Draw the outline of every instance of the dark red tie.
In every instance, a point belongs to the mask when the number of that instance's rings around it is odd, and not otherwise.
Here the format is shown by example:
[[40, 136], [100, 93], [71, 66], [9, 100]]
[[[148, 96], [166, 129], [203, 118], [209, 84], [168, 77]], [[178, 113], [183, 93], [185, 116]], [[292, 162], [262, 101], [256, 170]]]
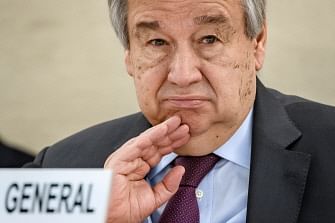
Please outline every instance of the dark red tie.
[[159, 223], [199, 223], [200, 219], [199, 213], [199, 209], [196, 196], [195, 191], [201, 181], [208, 172], [213, 168], [216, 163], [220, 158], [213, 154], [209, 154], [209, 155], [197, 157], [185, 156], [181, 156], [177, 157], [175, 161], [175, 165], [182, 165], [185, 169], [185, 173], [182, 179], [178, 190], [174, 196], [169, 200], [160, 218]]

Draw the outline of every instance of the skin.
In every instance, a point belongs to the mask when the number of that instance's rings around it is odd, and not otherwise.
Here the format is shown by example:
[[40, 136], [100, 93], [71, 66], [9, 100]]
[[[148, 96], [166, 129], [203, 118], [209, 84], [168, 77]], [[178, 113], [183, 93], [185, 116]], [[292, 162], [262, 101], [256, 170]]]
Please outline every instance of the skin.
[[113, 176], [110, 207], [108, 222], [141, 222], [155, 210], [169, 199], [176, 192], [184, 171], [183, 167], [176, 167], [157, 185], [153, 188], [143, 179], [151, 168], [159, 163], [161, 157], [173, 151], [181, 155], [199, 156], [211, 153], [228, 140], [243, 122], [253, 105], [256, 92], [256, 72], [262, 68], [264, 58], [267, 30], [265, 24], [259, 35], [255, 38], [251, 39], [246, 36], [243, 12], [239, 1], [233, 0], [213, 0], [209, 1], [201, 0], [129, 0], [128, 5], [128, 23], [130, 48], [126, 50], [125, 59], [128, 73], [133, 77], [141, 110], [149, 121], [154, 127], [123, 145], [120, 149], [109, 157], [105, 164], [105, 168], [113, 170]]
[[180, 166], [175, 167], [165, 176], [163, 180], [152, 188], [144, 179], [147, 174], [152, 167], [158, 164], [162, 157], [184, 144], [189, 140], [189, 129], [187, 125], [181, 125], [181, 119], [178, 117], [172, 117], [164, 122], [146, 131], [139, 136], [127, 142], [107, 159], [105, 163], [105, 168], [113, 171], [108, 215], [107, 222], [114, 223], [132, 223], [141, 222], [155, 210], [169, 199], [177, 190], [183, 174], [185, 170]]

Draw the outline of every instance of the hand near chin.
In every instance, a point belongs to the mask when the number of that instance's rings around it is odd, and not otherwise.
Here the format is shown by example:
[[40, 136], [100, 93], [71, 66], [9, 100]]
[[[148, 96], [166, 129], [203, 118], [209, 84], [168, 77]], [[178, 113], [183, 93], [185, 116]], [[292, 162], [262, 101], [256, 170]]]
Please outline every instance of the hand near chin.
[[178, 189], [182, 176], [184, 173], [184, 168], [179, 166], [172, 168], [162, 181], [157, 184], [153, 187], [148, 183], [144, 179], [152, 167], [158, 164], [163, 156], [170, 153], [177, 148], [187, 143], [190, 137], [189, 133], [189, 129], [187, 125], [181, 125], [181, 121], [179, 117], [171, 117], [166, 121], [147, 130], [137, 137], [130, 140], [115, 152], [109, 156], [105, 163], [105, 169], [112, 169], [112, 182], [107, 222], [119, 223], [130, 223], [141, 222], [155, 210], [168, 200]]

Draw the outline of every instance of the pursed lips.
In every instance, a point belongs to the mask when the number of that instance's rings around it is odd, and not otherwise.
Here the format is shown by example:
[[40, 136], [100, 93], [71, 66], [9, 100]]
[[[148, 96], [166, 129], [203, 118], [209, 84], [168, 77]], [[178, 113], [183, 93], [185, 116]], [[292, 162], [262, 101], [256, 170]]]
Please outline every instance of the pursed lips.
[[198, 108], [204, 105], [204, 103], [208, 102], [210, 98], [206, 97], [193, 95], [189, 95], [187, 96], [171, 96], [164, 98], [163, 102], [167, 103], [168, 106], [179, 109], [193, 109]]

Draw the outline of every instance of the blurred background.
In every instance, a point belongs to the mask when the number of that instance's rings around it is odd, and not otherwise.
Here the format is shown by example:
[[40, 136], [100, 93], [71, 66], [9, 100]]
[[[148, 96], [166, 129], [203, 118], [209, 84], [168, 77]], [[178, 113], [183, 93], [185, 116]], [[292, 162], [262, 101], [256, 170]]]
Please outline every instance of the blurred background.
[[[138, 107], [131, 79], [127, 76], [123, 63], [123, 51], [110, 25], [106, 0], [0, 0], [0, 138], [9, 144], [18, 146], [31, 154], [35, 154], [44, 147], [89, 126], [137, 111]], [[269, 35], [265, 67], [259, 75], [266, 85], [290, 94], [295, 94], [324, 103], [335, 105], [335, 74], [333, 70], [335, 55], [335, 0], [290, 0], [272, 1], [268, 0], [268, 13]]]

